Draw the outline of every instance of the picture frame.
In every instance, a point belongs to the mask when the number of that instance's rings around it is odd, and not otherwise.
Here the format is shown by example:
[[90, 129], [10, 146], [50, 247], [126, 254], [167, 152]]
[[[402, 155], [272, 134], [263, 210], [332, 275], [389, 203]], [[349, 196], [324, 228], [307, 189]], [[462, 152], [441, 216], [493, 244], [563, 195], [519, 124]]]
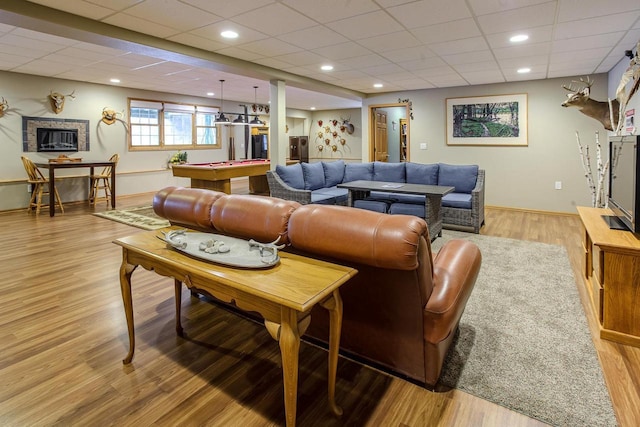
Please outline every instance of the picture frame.
[[526, 93], [522, 94], [515, 94], [480, 96], [461, 98], [446, 98], [446, 113], [447, 145], [456, 146], [528, 146], [528, 98]]

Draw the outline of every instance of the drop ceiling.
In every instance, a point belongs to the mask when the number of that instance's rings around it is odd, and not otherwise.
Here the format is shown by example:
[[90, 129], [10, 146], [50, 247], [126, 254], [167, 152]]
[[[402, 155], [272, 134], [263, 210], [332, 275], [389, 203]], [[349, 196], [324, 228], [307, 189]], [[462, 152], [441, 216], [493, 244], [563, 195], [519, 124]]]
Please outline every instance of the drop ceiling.
[[[220, 79], [224, 79], [224, 99], [253, 103], [257, 88], [258, 103], [269, 102], [269, 79], [285, 80], [287, 107], [303, 109], [358, 108], [363, 97], [377, 93], [530, 80], [607, 72], [623, 58], [625, 50], [634, 50], [640, 38], [640, 0], [417, 0], [111, 0], [1, 0], [0, 5], [0, 70], [110, 85], [110, 78], [120, 78], [119, 86], [204, 97], [208, 91], [220, 97]], [[517, 44], [509, 42], [511, 35], [525, 32], [530, 39]], [[234, 41], [222, 38], [219, 32], [230, 29], [240, 34]], [[332, 64], [333, 71], [321, 71], [321, 65]], [[531, 68], [529, 74], [518, 74], [518, 68]]]

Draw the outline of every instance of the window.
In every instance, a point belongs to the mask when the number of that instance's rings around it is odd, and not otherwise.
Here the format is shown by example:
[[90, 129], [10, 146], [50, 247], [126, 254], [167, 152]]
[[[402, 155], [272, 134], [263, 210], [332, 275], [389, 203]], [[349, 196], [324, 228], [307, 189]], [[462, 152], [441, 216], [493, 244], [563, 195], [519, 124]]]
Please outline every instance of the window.
[[131, 99], [129, 101], [130, 149], [171, 149], [169, 150], [192, 148], [221, 148], [220, 138], [218, 130], [214, 124], [218, 108], [193, 105]]

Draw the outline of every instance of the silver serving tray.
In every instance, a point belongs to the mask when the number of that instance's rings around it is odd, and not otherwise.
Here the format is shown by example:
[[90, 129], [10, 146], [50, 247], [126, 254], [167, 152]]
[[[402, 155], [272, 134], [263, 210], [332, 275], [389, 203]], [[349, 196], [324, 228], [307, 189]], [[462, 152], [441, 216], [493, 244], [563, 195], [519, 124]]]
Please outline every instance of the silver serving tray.
[[[215, 263], [232, 267], [253, 269], [262, 268], [268, 268], [277, 265], [280, 259], [276, 251], [283, 246], [276, 246], [273, 244], [263, 244], [218, 234], [188, 231], [182, 230], [176, 230], [156, 236], [167, 243], [167, 245], [181, 252], [196, 258]], [[210, 239], [222, 241], [230, 250], [225, 253], [208, 253], [200, 249], [200, 243], [209, 241]]]

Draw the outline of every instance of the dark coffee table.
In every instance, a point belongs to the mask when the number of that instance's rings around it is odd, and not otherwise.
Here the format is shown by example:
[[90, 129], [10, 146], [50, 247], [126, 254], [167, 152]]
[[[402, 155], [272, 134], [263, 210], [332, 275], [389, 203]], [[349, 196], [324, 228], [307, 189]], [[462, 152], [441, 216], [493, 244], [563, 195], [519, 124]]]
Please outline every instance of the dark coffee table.
[[429, 227], [429, 232], [432, 240], [437, 237], [441, 236], [443, 217], [441, 206], [443, 196], [454, 191], [455, 187], [447, 186], [429, 185], [405, 183], [399, 183], [379, 181], [358, 180], [336, 185], [341, 188], [345, 188], [349, 189], [348, 205], [352, 206], [355, 201], [369, 197], [371, 191], [382, 192], [406, 194], [425, 195], [425, 219]]

